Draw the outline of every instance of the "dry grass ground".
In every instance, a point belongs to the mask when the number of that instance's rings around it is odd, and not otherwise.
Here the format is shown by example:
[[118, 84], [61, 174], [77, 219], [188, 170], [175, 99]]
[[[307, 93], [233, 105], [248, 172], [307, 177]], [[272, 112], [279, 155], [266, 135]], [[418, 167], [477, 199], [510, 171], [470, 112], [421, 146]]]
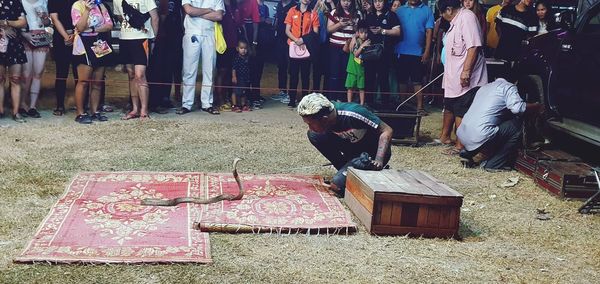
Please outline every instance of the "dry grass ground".
[[[98, 283], [291, 282], [316, 283], [345, 281], [353, 283], [426, 282], [502, 282], [597, 283], [600, 275], [600, 216], [577, 214], [580, 201], [561, 201], [538, 189], [530, 179], [516, 172], [493, 173], [461, 168], [456, 158], [440, 155], [441, 147], [393, 147], [391, 167], [425, 170], [465, 195], [461, 218], [462, 241], [397, 237], [379, 237], [366, 234], [362, 228], [355, 235], [337, 236], [211, 234], [213, 265], [207, 265], [25, 265], [12, 263], [12, 259], [20, 253], [72, 177], [80, 171], [228, 171], [232, 159], [239, 156], [245, 159], [240, 168], [242, 173], [266, 173], [283, 172], [287, 169], [326, 163], [305, 138], [306, 128], [299, 117], [279, 103], [269, 102], [264, 110], [241, 114], [225, 113], [218, 117], [196, 112], [180, 117], [171, 113], [146, 122], [118, 120], [117, 114], [111, 115], [111, 121], [87, 126], [75, 125], [72, 112], [63, 118], [53, 118], [49, 111], [42, 112], [44, 119], [17, 125], [6, 119], [0, 121], [0, 283]], [[423, 135], [434, 136], [439, 132], [440, 112], [424, 118]], [[314, 173], [331, 176], [334, 172], [326, 167], [293, 171], [300, 173]], [[521, 181], [513, 188], [499, 187], [507, 178], [520, 175]], [[547, 221], [536, 220], [536, 208], [545, 208], [553, 217]], [[108, 94], [118, 93], [122, 87], [110, 85]]]

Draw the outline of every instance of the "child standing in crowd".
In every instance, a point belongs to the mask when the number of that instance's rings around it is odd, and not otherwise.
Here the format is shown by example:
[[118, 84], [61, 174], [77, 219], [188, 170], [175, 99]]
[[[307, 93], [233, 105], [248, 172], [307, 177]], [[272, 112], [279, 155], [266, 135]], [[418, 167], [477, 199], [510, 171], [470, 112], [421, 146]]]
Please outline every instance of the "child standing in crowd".
[[[23, 65], [22, 76], [23, 74], [21, 101], [21, 109], [18, 111], [24, 116], [28, 116], [34, 118], [39, 118], [41, 117], [36, 107], [41, 87], [41, 77], [45, 66], [46, 56], [50, 49], [52, 37], [44, 28], [51, 24], [48, 12], [48, 4], [47, 0], [23, 0], [22, 2], [26, 15], [28, 26], [22, 30], [23, 44], [25, 48], [25, 53], [27, 57], [27, 62]], [[29, 98], [29, 105], [25, 102]]]
[[368, 38], [368, 28], [366, 22], [359, 21], [356, 34], [352, 38], [350, 42], [344, 47], [344, 51], [350, 53], [346, 70], [347, 74], [345, 85], [347, 89], [347, 98], [348, 102], [353, 102], [353, 91], [358, 88], [359, 94], [359, 101], [362, 106], [365, 102], [365, 74], [364, 67], [362, 64], [361, 53], [363, 52], [364, 48], [370, 45], [370, 41]]
[[250, 107], [247, 104], [247, 95], [250, 85], [250, 71], [248, 51], [248, 43], [243, 39], [238, 42], [236, 49], [237, 53], [234, 57], [232, 64], [232, 82], [236, 87], [232, 96], [232, 102], [233, 106], [232, 111], [239, 113], [243, 111], [251, 111]]

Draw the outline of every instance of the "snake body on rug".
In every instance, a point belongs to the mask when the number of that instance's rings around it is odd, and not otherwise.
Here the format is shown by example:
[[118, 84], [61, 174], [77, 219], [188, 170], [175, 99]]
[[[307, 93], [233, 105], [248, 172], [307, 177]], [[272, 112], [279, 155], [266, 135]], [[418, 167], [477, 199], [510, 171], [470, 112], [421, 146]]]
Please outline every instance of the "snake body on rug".
[[244, 191], [243, 186], [238, 174], [237, 169], [237, 165], [241, 158], [235, 158], [233, 162], [233, 175], [239, 189], [238, 195], [227, 194], [223, 194], [206, 199], [195, 197], [182, 197], [171, 199], [166, 200], [162, 199], [143, 199], [141, 202], [142, 205], [155, 206], [175, 206], [181, 203], [206, 204], [214, 203], [226, 200], [230, 201], [243, 199]]

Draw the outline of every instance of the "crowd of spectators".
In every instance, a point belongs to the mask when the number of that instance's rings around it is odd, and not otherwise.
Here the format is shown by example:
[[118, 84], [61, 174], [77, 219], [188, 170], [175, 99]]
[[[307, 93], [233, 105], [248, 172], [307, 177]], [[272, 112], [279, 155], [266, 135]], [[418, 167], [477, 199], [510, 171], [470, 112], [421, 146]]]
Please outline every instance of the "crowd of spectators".
[[[114, 0], [110, 6], [100, 0], [2, 0], [0, 10], [0, 82], [9, 77], [12, 118], [23, 123], [25, 117], [40, 118], [37, 106], [46, 54], [51, 51], [56, 65], [56, 106], [53, 115], [65, 115], [66, 80], [71, 68], [76, 79], [75, 95], [76, 121], [83, 124], [106, 121], [104, 113], [113, 110], [104, 104], [105, 67], [118, 62], [128, 74], [130, 103], [123, 119], [148, 119], [150, 111], [164, 113], [176, 105], [180, 106], [176, 113], [182, 115], [193, 112], [199, 72], [201, 77], [199, 110], [215, 115], [225, 111], [241, 112], [261, 109], [265, 100], [261, 85], [266, 58], [275, 58], [279, 93], [271, 96], [292, 108], [310, 91], [322, 92], [331, 101], [353, 101], [373, 107], [392, 108], [391, 93], [417, 93], [415, 105], [419, 115], [427, 115], [421, 90], [432, 64], [443, 64], [444, 111], [440, 143], [451, 145], [446, 154], [457, 154], [463, 147], [460, 141], [452, 141], [452, 132], [458, 128], [473, 99], [477, 88], [489, 82], [485, 57], [494, 57], [506, 62], [507, 69], [502, 76], [509, 80], [518, 59], [522, 40], [555, 29], [550, 5], [540, 0], [533, 7], [533, 0], [504, 1], [486, 10], [477, 0], [438, 0], [434, 7], [420, 0], [280, 0], [273, 12], [262, 0]], [[114, 24], [120, 24], [119, 57], [118, 61], [108, 41]], [[4, 88], [0, 88], [0, 116], [4, 116]], [[226, 43], [227, 49], [217, 52], [218, 37]]]

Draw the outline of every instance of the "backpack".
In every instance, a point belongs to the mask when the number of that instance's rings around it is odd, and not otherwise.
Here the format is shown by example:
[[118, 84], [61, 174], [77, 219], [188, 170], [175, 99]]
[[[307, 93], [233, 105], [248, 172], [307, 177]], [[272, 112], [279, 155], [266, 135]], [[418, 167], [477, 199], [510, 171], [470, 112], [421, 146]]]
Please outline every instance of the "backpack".
[[146, 13], [142, 13], [129, 4], [126, 0], [123, 0], [122, 3], [123, 12], [127, 17], [127, 21], [131, 27], [132, 27], [139, 30], [144, 30], [145, 28], [145, 22], [150, 18], [150, 14], [148, 12]]

